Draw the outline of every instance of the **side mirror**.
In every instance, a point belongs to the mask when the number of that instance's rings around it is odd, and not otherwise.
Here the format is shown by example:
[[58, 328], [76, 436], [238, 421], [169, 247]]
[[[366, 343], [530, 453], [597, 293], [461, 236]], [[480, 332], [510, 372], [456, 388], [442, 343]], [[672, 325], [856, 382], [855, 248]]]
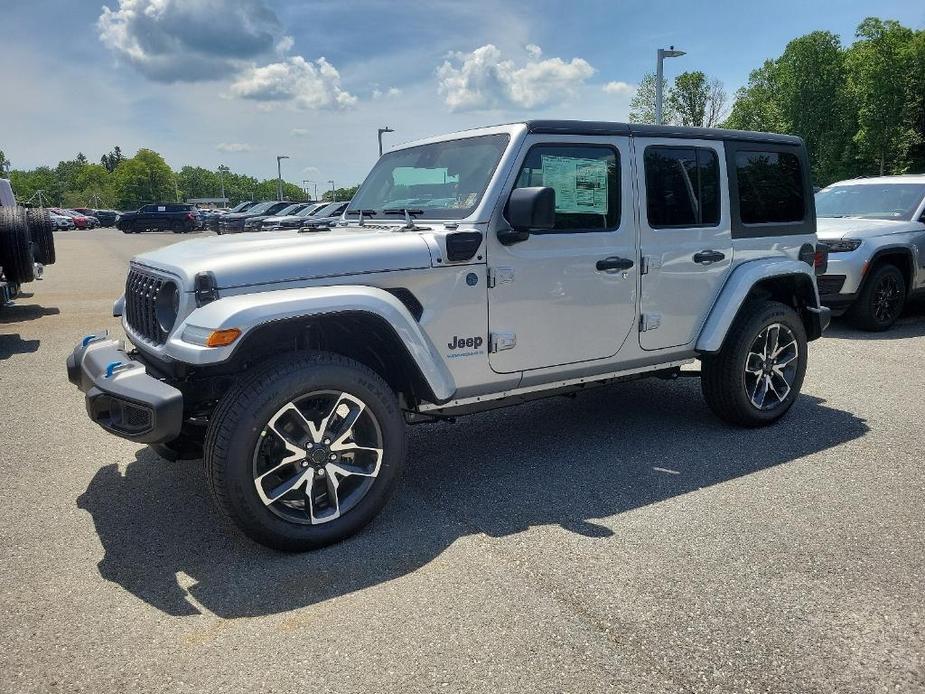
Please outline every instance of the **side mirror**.
[[499, 233], [499, 240], [505, 245], [526, 240], [532, 230], [551, 229], [555, 227], [555, 190], [550, 187], [526, 187], [513, 190], [508, 201], [507, 216], [512, 228]]

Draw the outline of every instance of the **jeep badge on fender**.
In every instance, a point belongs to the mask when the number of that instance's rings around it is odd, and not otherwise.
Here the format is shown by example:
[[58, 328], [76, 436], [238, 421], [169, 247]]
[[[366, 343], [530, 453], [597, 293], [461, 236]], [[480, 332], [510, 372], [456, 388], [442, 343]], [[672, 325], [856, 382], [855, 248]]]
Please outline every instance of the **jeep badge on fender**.
[[[406, 423], [442, 419], [644, 376], [675, 377], [683, 365], [699, 361], [702, 392], [713, 413], [736, 426], [768, 425], [783, 416], [798, 398], [807, 365], [807, 342], [821, 336], [831, 312], [820, 304], [813, 265], [816, 231], [810, 168], [802, 139], [787, 135], [621, 123], [541, 120], [486, 127], [400, 145], [380, 157], [339, 220], [317, 234], [285, 229], [250, 240], [250, 235], [201, 238], [147, 252], [131, 260], [123, 298], [113, 308], [133, 349], [99, 331], [82, 337], [68, 360], [68, 377], [85, 392], [88, 417], [112, 434], [151, 446], [165, 458], [203, 458], [216, 506], [253, 540], [279, 550], [300, 551], [321, 547], [354, 535], [382, 509], [406, 464]], [[465, 233], [470, 253], [455, 257], [446, 251], [451, 236]]]
[[454, 335], [453, 341], [448, 344], [449, 349], [453, 350], [458, 349], [478, 349], [484, 342], [483, 338], [478, 336], [474, 337], [462, 338]]

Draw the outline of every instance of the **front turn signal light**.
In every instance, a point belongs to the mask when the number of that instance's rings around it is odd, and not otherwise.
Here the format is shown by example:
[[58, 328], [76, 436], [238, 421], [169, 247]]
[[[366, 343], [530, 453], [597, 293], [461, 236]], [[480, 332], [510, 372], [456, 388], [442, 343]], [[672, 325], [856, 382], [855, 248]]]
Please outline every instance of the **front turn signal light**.
[[211, 332], [206, 341], [206, 346], [211, 347], [223, 347], [231, 344], [241, 335], [241, 331], [235, 327], [230, 329], [216, 330]]

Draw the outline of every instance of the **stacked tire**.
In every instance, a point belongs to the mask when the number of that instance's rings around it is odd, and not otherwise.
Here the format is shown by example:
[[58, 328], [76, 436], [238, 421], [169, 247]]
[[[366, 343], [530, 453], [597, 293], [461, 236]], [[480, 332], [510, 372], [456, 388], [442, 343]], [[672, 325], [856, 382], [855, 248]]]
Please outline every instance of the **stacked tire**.
[[23, 284], [34, 280], [34, 259], [33, 247], [26, 210], [19, 207], [6, 207], [0, 207], [0, 266], [7, 281], [16, 284]]
[[50, 265], [55, 263], [54, 227], [49, 212], [43, 208], [26, 210], [27, 223], [33, 244], [35, 260], [44, 265]]

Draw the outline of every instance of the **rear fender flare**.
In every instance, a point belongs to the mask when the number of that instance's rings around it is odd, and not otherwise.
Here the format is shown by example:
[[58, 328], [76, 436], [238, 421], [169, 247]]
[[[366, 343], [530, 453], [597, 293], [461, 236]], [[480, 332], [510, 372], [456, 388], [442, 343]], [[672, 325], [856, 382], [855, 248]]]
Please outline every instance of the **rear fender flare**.
[[815, 313], [825, 313], [821, 310], [815, 279], [814, 269], [804, 262], [790, 259], [770, 259], [750, 261], [742, 264], [733, 270], [716, 300], [696, 342], [696, 350], [701, 353], [716, 353], [721, 349], [726, 336], [742, 307], [755, 287], [764, 281], [776, 278], [795, 278], [798, 282], [808, 311]]

